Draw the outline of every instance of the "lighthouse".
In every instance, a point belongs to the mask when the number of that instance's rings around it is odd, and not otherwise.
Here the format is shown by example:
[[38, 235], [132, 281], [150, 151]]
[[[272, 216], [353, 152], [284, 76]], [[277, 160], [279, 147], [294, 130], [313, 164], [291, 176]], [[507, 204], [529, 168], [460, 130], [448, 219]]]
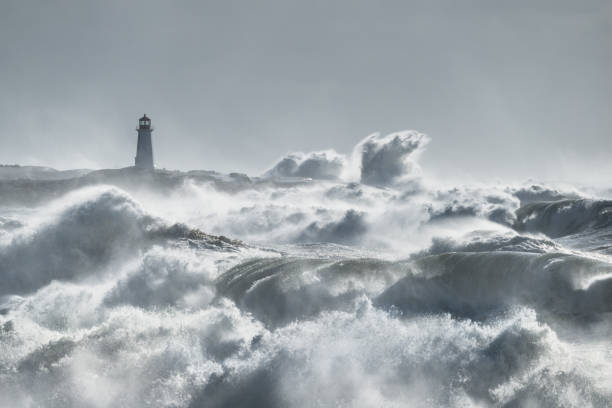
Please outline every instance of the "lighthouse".
[[152, 141], [151, 134], [152, 130], [151, 121], [145, 114], [139, 120], [139, 126], [137, 129], [138, 134], [137, 147], [137, 151], [135, 159], [135, 167], [138, 169], [152, 170], [154, 169]]

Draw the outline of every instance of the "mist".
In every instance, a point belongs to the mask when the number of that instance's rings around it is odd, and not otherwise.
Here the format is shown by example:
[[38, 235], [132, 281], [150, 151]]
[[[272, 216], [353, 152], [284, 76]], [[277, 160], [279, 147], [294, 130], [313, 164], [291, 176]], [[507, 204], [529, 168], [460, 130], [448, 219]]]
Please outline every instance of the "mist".
[[54, 407], [280, 407], [612, 407], [612, 299], [612, 188], [609, 181], [610, 35], [612, 7], [605, 2], [521, 1], [505, 4], [480, 1], [378, 2], [354, 1], [150, 2], [2, 2], [0, 8], [0, 408]]

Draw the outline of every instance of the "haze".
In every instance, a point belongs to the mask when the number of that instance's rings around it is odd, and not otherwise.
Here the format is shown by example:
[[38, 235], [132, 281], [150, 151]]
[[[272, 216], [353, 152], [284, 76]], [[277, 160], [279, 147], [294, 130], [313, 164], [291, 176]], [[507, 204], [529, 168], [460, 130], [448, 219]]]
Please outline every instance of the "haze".
[[146, 112], [153, 120], [156, 166], [175, 169], [209, 169], [260, 174], [287, 152], [332, 149], [346, 153], [368, 133], [416, 129], [433, 138], [421, 164], [436, 177], [577, 180], [604, 178], [612, 169], [609, 162], [611, 118], [612, 3], [601, 1], [421, 1], [204, 1], [108, 1], [104, 2], [3, 0], [0, 9], [0, 163], [38, 164], [64, 168], [103, 168], [132, 166], [135, 152], [137, 118]]

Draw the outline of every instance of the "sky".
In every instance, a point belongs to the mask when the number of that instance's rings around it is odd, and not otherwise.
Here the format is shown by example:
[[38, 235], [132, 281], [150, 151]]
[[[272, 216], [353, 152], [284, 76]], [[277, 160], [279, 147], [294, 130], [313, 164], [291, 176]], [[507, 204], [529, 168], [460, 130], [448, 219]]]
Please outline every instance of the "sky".
[[571, 181], [605, 179], [612, 173], [612, 114], [612, 1], [528, 0], [505, 1], [479, 0], [376, 1], [370, 0], [276, 0], [170, 1], [150, 0], [66, 1], [0, 0], [0, 163], [45, 165], [60, 168], [118, 168], [134, 164], [137, 119], [146, 112], [155, 127], [153, 138], [156, 166], [171, 169], [204, 169], [260, 175], [288, 152], [333, 149], [346, 154], [366, 135], [412, 129], [428, 134], [433, 139], [421, 161], [425, 171], [441, 179], [532, 179]]

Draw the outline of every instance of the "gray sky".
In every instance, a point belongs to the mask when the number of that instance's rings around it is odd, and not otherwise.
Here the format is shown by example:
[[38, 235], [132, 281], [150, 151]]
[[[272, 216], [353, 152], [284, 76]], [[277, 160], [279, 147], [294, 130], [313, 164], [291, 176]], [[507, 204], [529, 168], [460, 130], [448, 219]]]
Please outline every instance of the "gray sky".
[[42, 164], [58, 167], [121, 167], [134, 164], [137, 118], [145, 112], [153, 119], [156, 165], [167, 168], [236, 171], [259, 174], [286, 152], [332, 148], [348, 153], [357, 142], [371, 132], [416, 129], [430, 135], [433, 140], [423, 160], [424, 169], [440, 177], [503, 178], [536, 178], [575, 180], [610, 176], [612, 137], [612, 1], [492, 1], [408, 1], [318, 0], [168, 1], [61, 1], [0, 0], [0, 163]]

